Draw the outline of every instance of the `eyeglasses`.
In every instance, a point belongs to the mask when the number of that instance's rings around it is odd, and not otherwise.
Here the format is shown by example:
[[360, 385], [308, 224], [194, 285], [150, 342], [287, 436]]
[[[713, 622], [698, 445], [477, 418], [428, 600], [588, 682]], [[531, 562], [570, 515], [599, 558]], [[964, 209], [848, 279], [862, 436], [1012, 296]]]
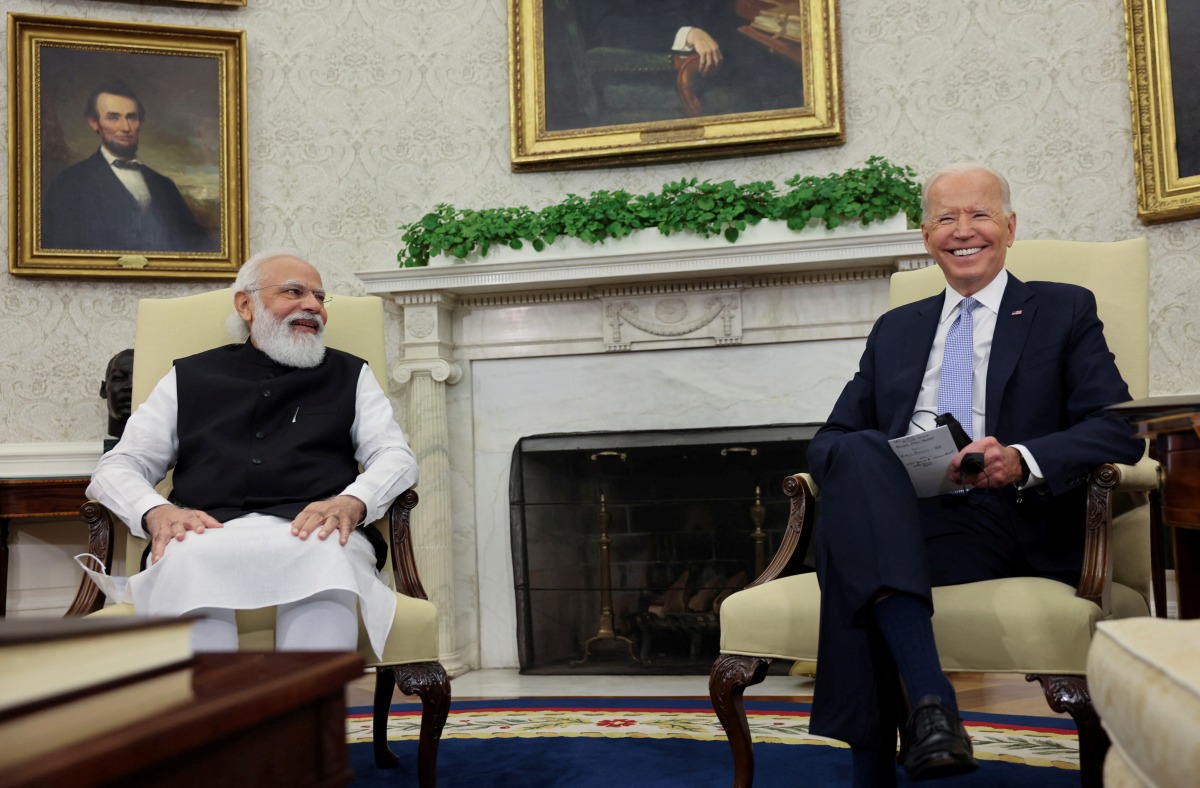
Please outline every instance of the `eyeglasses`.
[[295, 301], [301, 301], [307, 298], [310, 294], [321, 303], [328, 303], [334, 299], [323, 290], [313, 290], [299, 284], [285, 283], [283, 284], [263, 285], [255, 287], [247, 288], [245, 292], [250, 293], [265, 289], [274, 289], [287, 299]]

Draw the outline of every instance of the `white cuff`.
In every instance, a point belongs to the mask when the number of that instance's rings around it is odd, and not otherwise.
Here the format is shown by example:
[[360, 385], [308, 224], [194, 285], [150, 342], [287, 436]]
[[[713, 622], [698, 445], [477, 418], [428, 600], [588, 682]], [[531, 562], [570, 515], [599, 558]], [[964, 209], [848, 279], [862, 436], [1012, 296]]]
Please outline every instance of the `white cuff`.
[[694, 28], [691, 26], [686, 26], [680, 28], [677, 32], [672, 47], [672, 51], [681, 51], [688, 52], [693, 51], [693, 48], [687, 44], [687, 37]]
[[1029, 451], [1025, 446], [1018, 444], [1011, 444], [1010, 448], [1017, 449], [1024, 459], [1025, 463], [1029, 470], [1029, 477], [1024, 485], [1018, 485], [1018, 489], [1028, 489], [1044, 483], [1044, 479], [1039, 466]]

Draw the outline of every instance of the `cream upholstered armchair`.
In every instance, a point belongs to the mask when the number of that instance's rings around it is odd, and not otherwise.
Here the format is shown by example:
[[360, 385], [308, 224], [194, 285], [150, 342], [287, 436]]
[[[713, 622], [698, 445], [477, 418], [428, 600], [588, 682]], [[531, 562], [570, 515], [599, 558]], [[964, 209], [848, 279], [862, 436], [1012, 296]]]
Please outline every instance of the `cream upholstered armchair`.
[[[1103, 465], [1094, 470], [1089, 483], [1083, 576], [1077, 588], [1044, 578], [1011, 578], [935, 588], [933, 626], [944, 671], [1024, 673], [1041, 683], [1049, 705], [1056, 711], [1070, 713], [1078, 725], [1082, 784], [1098, 787], [1108, 738], [1098, 724], [1085, 679], [1089, 646], [1098, 621], [1150, 615], [1151, 567], [1150, 509], [1144, 492], [1158, 489], [1157, 463], [1145, 458], [1136, 466]], [[736, 787], [751, 786], [753, 778], [753, 749], [741, 697], [746, 687], [762, 681], [772, 660], [816, 664], [820, 594], [816, 574], [802, 567], [813, 530], [819, 492], [808, 473], [786, 478], [784, 488], [791, 499], [791, 513], [781, 548], [761, 577], [725, 601], [720, 610], [721, 652], [710, 673], [710, 696], [733, 749]], [[1109, 346], [1134, 398], [1146, 396], [1148, 385], [1148, 246], [1145, 238], [1113, 243], [1080, 243], [1060, 241], [1017, 241], [1009, 251], [1006, 267], [1022, 281], [1049, 280], [1080, 284], [1094, 291]], [[940, 270], [935, 266], [892, 276], [890, 304], [895, 307], [936, 293], [946, 285]]]
[[[394, 685], [422, 699], [423, 713], [418, 755], [419, 784], [424, 787], [435, 785], [437, 749], [450, 704], [449, 678], [438, 661], [438, 612], [427, 599], [417, 573], [409, 527], [410, 510], [417, 504], [417, 492], [410, 490], [399, 497], [386, 517], [371, 526], [380, 529], [390, 547], [388, 562], [397, 597], [395, 619], [381, 659], [376, 660], [360, 622], [359, 652], [376, 671], [374, 703], [374, 750], [377, 767], [394, 767], [398, 759], [389, 749], [386, 736], [388, 714]], [[224, 289], [192, 296], [167, 299], [144, 299], [139, 303], [134, 348], [134, 376], [132, 398], [134, 408], [144, 401], [160, 378], [168, 372], [174, 359], [232, 342], [226, 331], [226, 317], [233, 312], [231, 291]], [[385, 391], [387, 387], [382, 300], [377, 298], [335, 295], [328, 305], [327, 344], [366, 359]], [[126, 574], [136, 572], [148, 541], [131, 537], [127, 528], [96, 502], [87, 503], [80, 514], [89, 527], [89, 550], [111, 572], [114, 554], [124, 555]], [[240, 649], [245, 650], [271, 650], [274, 646], [274, 609], [238, 611]], [[133, 605], [119, 604], [103, 608], [104, 596], [86, 576], [69, 613], [104, 615], [133, 615]]]

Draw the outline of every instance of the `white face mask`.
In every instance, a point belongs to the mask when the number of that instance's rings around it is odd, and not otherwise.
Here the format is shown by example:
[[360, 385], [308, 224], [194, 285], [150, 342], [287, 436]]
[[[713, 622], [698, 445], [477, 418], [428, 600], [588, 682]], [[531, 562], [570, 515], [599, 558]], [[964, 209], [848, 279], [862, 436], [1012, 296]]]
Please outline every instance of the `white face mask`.
[[107, 575], [101, 565], [97, 571], [87, 566], [88, 559], [100, 565], [99, 559], [90, 553], [83, 553], [73, 557], [76, 562], [86, 574], [96, 585], [111, 603], [134, 603], [132, 590], [129, 586], [129, 577], [115, 577]]

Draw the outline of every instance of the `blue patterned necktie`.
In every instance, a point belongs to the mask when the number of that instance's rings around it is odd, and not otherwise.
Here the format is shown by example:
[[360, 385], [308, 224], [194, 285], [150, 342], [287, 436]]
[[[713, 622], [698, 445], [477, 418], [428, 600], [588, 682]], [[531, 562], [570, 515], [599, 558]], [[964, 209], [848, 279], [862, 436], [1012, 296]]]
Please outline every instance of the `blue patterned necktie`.
[[947, 332], [941, 369], [938, 397], [938, 413], [950, 413], [959, 421], [967, 435], [973, 439], [973, 425], [972, 404], [974, 351], [972, 310], [980, 303], [971, 296], [962, 300], [959, 314]]

